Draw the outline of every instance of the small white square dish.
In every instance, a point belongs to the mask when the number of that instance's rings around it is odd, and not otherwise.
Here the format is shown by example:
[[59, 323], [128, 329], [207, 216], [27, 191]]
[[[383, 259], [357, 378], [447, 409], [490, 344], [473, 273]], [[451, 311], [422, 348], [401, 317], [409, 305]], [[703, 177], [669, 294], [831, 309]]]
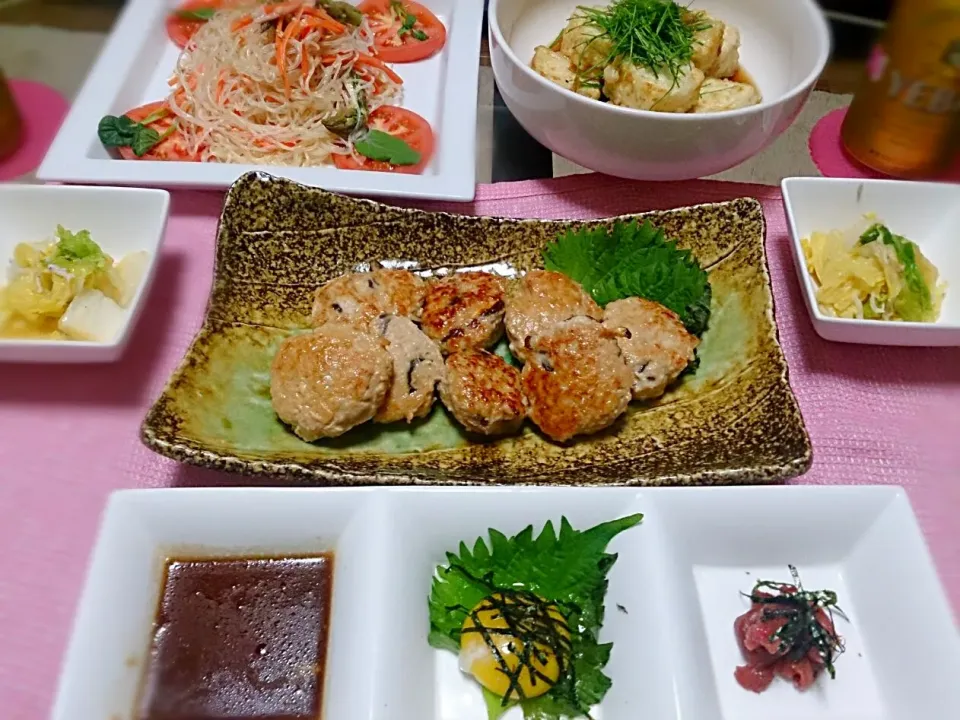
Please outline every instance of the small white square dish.
[[[402, 100], [394, 103], [423, 117], [433, 129], [434, 147], [430, 162], [420, 174], [343, 170], [332, 166], [302, 167], [214, 162], [188, 162], [121, 159], [104, 148], [98, 137], [98, 124], [105, 115], [117, 116], [146, 104], [164, 100], [171, 92], [170, 80], [182, 51], [170, 40], [164, 23], [184, 0], [130, 0], [112, 31], [36, 175], [44, 181], [179, 188], [225, 189], [250, 170], [264, 170], [305, 184], [348, 194], [470, 201], [476, 196], [476, 134], [480, 40], [484, 6], [483, 0], [422, 0], [421, 4], [430, 10], [446, 28], [446, 41], [441, 50], [428, 59], [391, 65], [403, 81]], [[283, 8], [283, 3], [266, 7]]]
[[[193, 489], [123, 491], [112, 494], [103, 516], [61, 674], [51, 720], [149, 720], [157, 680], [168, 683], [156, 666], [170, 647], [168, 638], [181, 633], [175, 652], [195, 653], [205, 664], [217, 655], [220, 636], [235, 631], [226, 619], [257, 605], [263, 628], [251, 624], [220, 670], [216, 665], [196, 688], [206, 708], [189, 717], [256, 717], [251, 709], [267, 697], [276, 716], [411, 720], [487, 720], [487, 709], [478, 684], [459, 668], [457, 654], [436, 640], [437, 624], [472, 583], [486, 593], [510, 566], [568, 613], [582, 611], [556, 595], [597, 567], [607, 578], [597, 642], [614, 644], [603, 672], [612, 682], [589, 716], [606, 720], [756, 720], [773, 717], [802, 720], [947, 720], [960, 706], [960, 636], [905, 493], [893, 487], [748, 487], [628, 489], [527, 488]], [[749, 692], [736, 683], [734, 671], [743, 662], [733, 621], [751, 606], [746, 597], [761, 579], [790, 582], [794, 565], [806, 591], [833, 590], [843, 614], [835, 623], [844, 644], [833, 680], [825, 671], [803, 692], [779, 676], [764, 693]], [[333, 561], [325, 590], [329, 615], [312, 672], [302, 675], [299, 659], [288, 657], [287, 636], [304, 651], [295, 622], [320, 591], [292, 610], [278, 606], [268, 578], [249, 592], [244, 581], [175, 589], [174, 567], [190, 563], [236, 563], [312, 557]], [[570, 534], [616, 520], [627, 520], [600, 544], [570, 545]], [[179, 594], [203, 621], [187, 636], [171, 600]], [[440, 566], [467, 580], [427, 603], [443, 576]], [[308, 708], [291, 688], [309, 688], [316, 706]], [[220, 703], [242, 697], [246, 715]], [[541, 531], [549, 520], [558, 535], [544, 542]], [[503, 720], [522, 720], [520, 707], [505, 712]], [[237, 682], [257, 694], [230, 693]], [[578, 665], [579, 681], [586, 682], [587, 665]]]
[[[781, 186], [793, 255], [806, 305], [816, 332], [826, 340], [849, 343], [906, 346], [960, 346], [960, 185], [892, 180], [796, 177], [784, 179]], [[911, 240], [937, 269], [947, 288], [939, 317], [935, 322], [915, 322], [835, 317], [824, 312], [817, 300], [818, 286], [808, 267], [802, 243], [814, 233], [843, 232], [860, 225], [870, 213], [891, 232]]]
[[[169, 212], [170, 194], [164, 190], [105, 187], [77, 187], [53, 185], [0, 185], [0, 262], [4, 268], [0, 281], [0, 362], [71, 363], [98, 363], [115, 361], [123, 354], [146, 298], [154, 276]], [[58, 226], [71, 235], [89, 232], [89, 239], [114, 261], [108, 280], [94, 289], [69, 270], [73, 255], [64, 255], [64, 263], [52, 262], [38, 254], [31, 261], [36, 267], [29, 282], [42, 286], [42, 292], [31, 299], [22, 293], [31, 289], [22, 283], [14, 290], [15, 278], [23, 272], [14, 257], [17, 245], [28, 244], [38, 249], [30, 252], [52, 252], [51, 245], [58, 241]], [[26, 312], [37, 322], [24, 322]], [[65, 253], [75, 252], [72, 246], [65, 246]], [[45, 308], [40, 306], [50, 300], [53, 304]]]

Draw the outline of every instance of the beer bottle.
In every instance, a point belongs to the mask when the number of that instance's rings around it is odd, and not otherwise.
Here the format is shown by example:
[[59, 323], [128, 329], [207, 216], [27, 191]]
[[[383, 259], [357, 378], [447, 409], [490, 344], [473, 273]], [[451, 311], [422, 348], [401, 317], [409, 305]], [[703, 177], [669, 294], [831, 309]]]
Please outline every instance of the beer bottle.
[[895, 6], [885, 33], [870, 55], [865, 78], [848, 111], [841, 131], [843, 143], [849, 154], [862, 164], [883, 174], [906, 178], [932, 178], [944, 171], [954, 159], [960, 140], [960, 0], [900, 0]]

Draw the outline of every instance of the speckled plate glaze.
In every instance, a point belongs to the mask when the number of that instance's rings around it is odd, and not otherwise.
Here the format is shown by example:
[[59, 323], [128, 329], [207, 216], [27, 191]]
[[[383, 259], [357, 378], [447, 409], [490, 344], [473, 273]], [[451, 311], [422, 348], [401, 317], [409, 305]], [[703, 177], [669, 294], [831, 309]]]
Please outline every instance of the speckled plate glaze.
[[300, 440], [275, 417], [269, 399], [269, 368], [276, 346], [285, 336], [307, 327], [315, 287], [363, 262], [391, 259], [417, 262], [421, 268], [444, 268], [501, 263], [521, 271], [538, 266], [543, 244], [571, 226], [610, 224], [611, 219], [580, 222], [479, 218], [399, 208], [337, 195], [253, 172], [240, 179], [228, 193], [218, 231], [215, 279], [204, 325], [142, 427], [142, 439], [149, 448], [174, 459], [216, 469], [317, 484], [723, 484], [778, 482], [803, 473], [810, 464], [813, 451], [789, 383], [786, 362], [778, 341], [764, 247], [765, 226], [760, 203], [750, 199], [643, 214], [693, 253], [709, 269], [713, 292], [712, 320], [700, 347], [701, 367], [658, 401], [647, 406], [634, 403], [617, 424], [604, 433], [564, 445], [550, 443], [529, 422], [521, 435], [482, 443], [466, 436], [438, 402], [430, 416], [412, 425], [364, 425], [335, 440], [309, 444]]

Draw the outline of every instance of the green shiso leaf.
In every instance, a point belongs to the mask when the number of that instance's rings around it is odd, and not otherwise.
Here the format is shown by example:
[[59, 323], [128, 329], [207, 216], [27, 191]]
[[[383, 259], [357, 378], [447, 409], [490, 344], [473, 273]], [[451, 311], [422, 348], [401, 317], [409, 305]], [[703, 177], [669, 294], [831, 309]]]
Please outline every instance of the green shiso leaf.
[[[598, 637], [604, 614], [604, 599], [608, 585], [607, 574], [618, 556], [606, 552], [607, 545], [618, 534], [641, 523], [643, 515], [634, 514], [581, 531], [575, 530], [563, 516], [558, 533], [552, 522], [547, 522], [540, 534], [535, 537], [532, 524], [511, 538], [494, 529], [489, 529], [489, 542], [479, 537], [472, 548], [462, 541], [456, 553], [447, 553], [447, 564], [437, 568], [429, 599], [430, 627], [429, 643], [434, 647], [458, 652], [465, 608], [473, 608], [491, 593], [491, 588], [523, 589], [570, 610], [567, 620], [572, 633], [572, 653], [570, 668], [546, 695], [520, 702], [525, 716], [531, 720], [554, 720], [584, 716], [604, 695], [612, 683], [603, 671], [613, 645], [598, 643]], [[491, 720], [503, 712], [502, 698], [485, 697]]]
[[688, 250], [679, 249], [674, 241], [667, 239], [662, 231], [646, 221], [641, 224], [632, 222], [616, 222], [609, 231], [603, 228], [582, 229], [565, 233], [543, 250], [543, 259], [546, 269], [560, 272], [579, 282], [598, 304], [604, 306], [615, 300], [635, 296], [658, 302], [677, 314], [689, 332], [699, 337], [705, 332], [709, 323], [712, 293], [708, 275]]

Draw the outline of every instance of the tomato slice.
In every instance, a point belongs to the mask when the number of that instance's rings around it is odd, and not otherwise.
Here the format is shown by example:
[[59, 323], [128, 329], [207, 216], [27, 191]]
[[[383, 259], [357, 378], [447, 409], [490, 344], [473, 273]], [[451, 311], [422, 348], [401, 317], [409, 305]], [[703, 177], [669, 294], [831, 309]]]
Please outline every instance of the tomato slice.
[[428, 9], [413, 0], [365, 0], [357, 8], [366, 15], [375, 34], [374, 44], [378, 57], [386, 62], [397, 63], [412, 62], [428, 58], [441, 50], [446, 41], [446, 29], [439, 19]]
[[179, 13], [194, 11], [229, 9], [247, 6], [255, 6], [259, 0], [186, 0], [167, 16], [166, 23], [167, 34], [170, 38], [179, 48], [183, 49], [196, 32], [205, 24], [206, 20], [186, 18], [180, 16]]
[[349, 155], [334, 154], [334, 162], [337, 168], [349, 170], [361, 170], [410, 174], [421, 174], [430, 161], [434, 150], [435, 141], [433, 132], [429, 124], [424, 118], [409, 110], [394, 106], [382, 106], [371, 113], [368, 119], [368, 124], [371, 128], [386, 132], [403, 140], [422, 155], [419, 163], [412, 165], [394, 165], [387, 162], [377, 161], [362, 157], [355, 152]]
[[[136, 156], [132, 148], [128, 147], [118, 147], [117, 149], [122, 158], [128, 160], [185, 161], [198, 161], [197, 157], [189, 153], [186, 149], [183, 135], [177, 129], [140, 157]], [[135, 122], [140, 122], [167, 105], [161, 101], [146, 104], [129, 111], [123, 114]], [[175, 119], [171, 113], [150, 123], [149, 126], [161, 135], [169, 129]]]

